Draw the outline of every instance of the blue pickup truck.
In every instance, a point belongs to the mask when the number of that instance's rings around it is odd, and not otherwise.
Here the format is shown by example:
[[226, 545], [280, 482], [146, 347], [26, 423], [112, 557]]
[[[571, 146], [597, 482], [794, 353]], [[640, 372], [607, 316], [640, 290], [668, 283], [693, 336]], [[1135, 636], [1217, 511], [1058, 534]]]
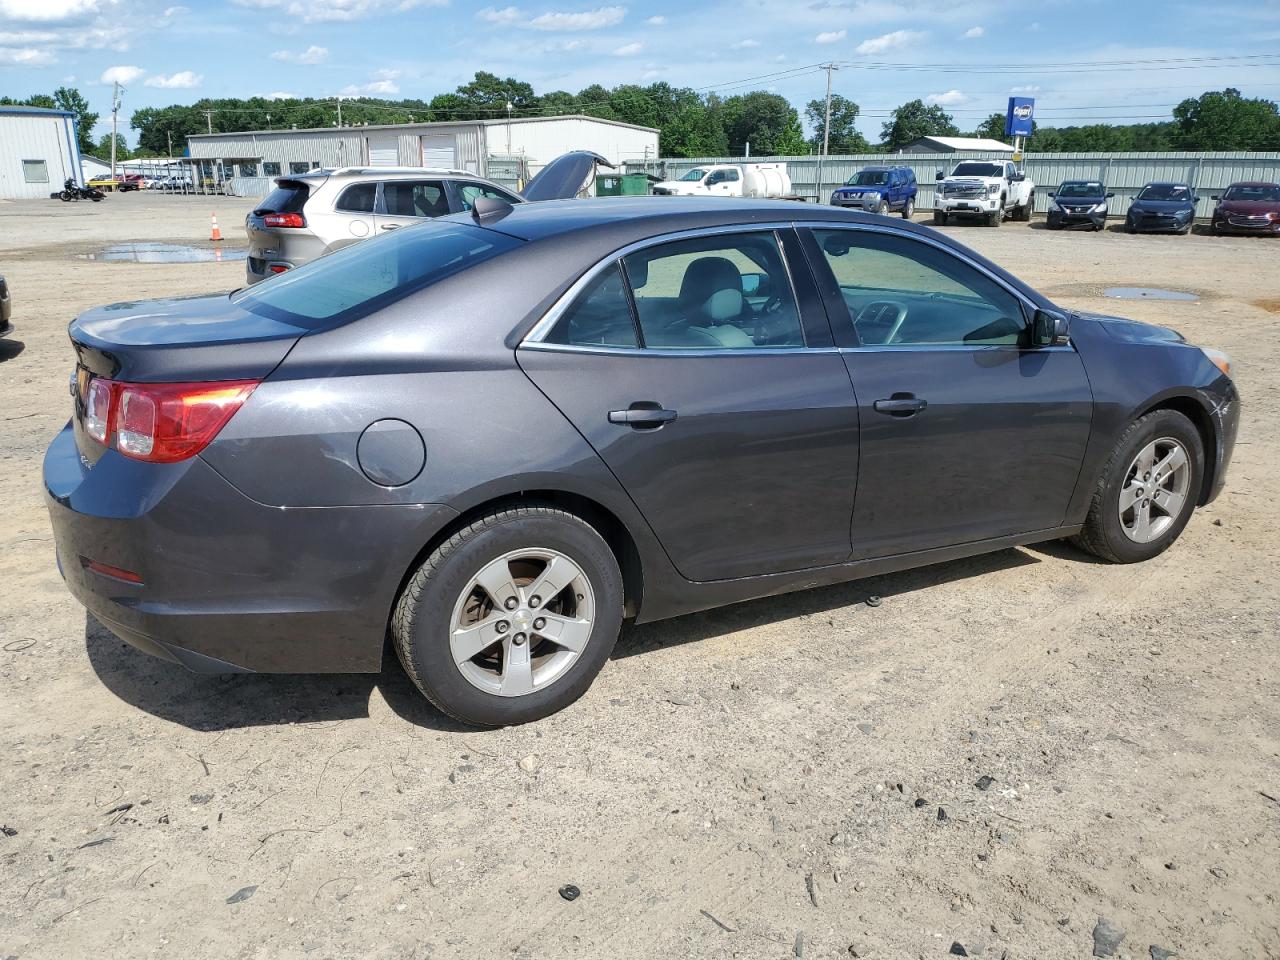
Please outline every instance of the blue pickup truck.
[[899, 212], [904, 219], [910, 219], [914, 211], [918, 187], [913, 169], [905, 167], [871, 166], [861, 170], [833, 192], [830, 203], [836, 206], [856, 208], [873, 213]]

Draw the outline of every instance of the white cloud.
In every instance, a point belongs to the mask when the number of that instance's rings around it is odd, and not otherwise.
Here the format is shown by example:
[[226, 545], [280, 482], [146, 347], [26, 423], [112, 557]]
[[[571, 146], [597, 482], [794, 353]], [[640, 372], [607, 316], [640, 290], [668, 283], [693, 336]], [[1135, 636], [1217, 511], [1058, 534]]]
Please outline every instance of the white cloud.
[[1021, 86], [1014, 86], [1010, 88], [1010, 93], [1015, 95], [1022, 94], [1033, 94], [1039, 92], [1042, 88], [1038, 85], [1025, 85]]
[[754, 39], [744, 39], [731, 45], [733, 49], [751, 49], [760, 47], [760, 42]]
[[103, 84], [111, 84], [117, 82], [127, 86], [142, 76], [146, 72], [141, 68], [131, 65], [111, 66], [100, 75], [99, 82]]
[[266, 95], [266, 99], [275, 100], [281, 100], [298, 99], [298, 97], [295, 93], [281, 91], [277, 91]]
[[868, 39], [864, 41], [855, 48], [856, 53], [865, 55], [882, 53], [889, 50], [899, 48], [923, 39], [924, 34], [920, 32], [907, 30], [896, 30], [878, 37]]
[[648, 18], [643, 22], [650, 26], [662, 26], [667, 22], [666, 17], [661, 15], [656, 15]]
[[0, 64], [6, 64], [18, 66], [39, 66], [54, 62], [54, 57], [46, 50], [31, 48], [14, 48], [0, 47]]
[[177, 5], [179, 6], [170, 6], [163, 11], [163, 17], [167, 19], [173, 18], [190, 12], [188, 7]]
[[269, 58], [280, 61], [301, 64], [312, 65], [324, 62], [329, 57], [329, 49], [316, 45], [311, 45], [305, 51], [299, 52], [284, 50], [274, 51]]
[[349, 85], [339, 91], [340, 95], [349, 97], [383, 95], [392, 95], [400, 93], [400, 86], [395, 82], [401, 75], [401, 71], [384, 69], [375, 72], [371, 81], [362, 85]]
[[612, 53], [616, 56], [624, 57], [637, 55], [643, 51], [644, 47], [643, 43], [639, 42], [634, 42], [616, 48]]
[[6, 20], [49, 23], [74, 19], [96, 13], [102, 4], [102, 0], [0, 0], [0, 21]]
[[146, 80], [146, 86], [169, 89], [191, 89], [199, 87], [204, 77], [191, 71], [180, 71], [169, 76], [155, 75]]
[[[532, 16], [514, 5], [499, 9], [489, 7], [477, 12], [477, 17], [490, 23], [502, 25], [519, 25], [538, 30], [553, 31], [584, 31], [601, 29], [617, 25], [625, 18], [627, 8], [620, 6], [610, 6], [579, 12], [550, 11]], [[651, 18], [647, 22], [654, 26], [655, 19], [665, 23], [665, 18]]]
[[282, 8], [290, 15], [307, 23], [320, 22], [348, 22], [388, 13], [399, 13], [423, 6], [435, 7], [447, 5], [450, 0], [304, 0], [232, 0], [235, 4], [244, 7], [263, 9]]
[[956, 89], [952, 89], [943, 93], [935, 94], [930, 94], [925, 97], [925, 102], [942, 106], [953, 106], [967, 102], [969, 97], [962, 92]]
[[819, 33], [815, 38], [815, 43], [824, 45], [838, 42], [845, 39], [847, 35], [847, 31], [842, 29], [838, 31], [831, 31]]
[[971, 27], [963, 33], [962, 37], [966, 39], [975, 39], [981, 37], [985, 34], [985, 28], [979, 25]]

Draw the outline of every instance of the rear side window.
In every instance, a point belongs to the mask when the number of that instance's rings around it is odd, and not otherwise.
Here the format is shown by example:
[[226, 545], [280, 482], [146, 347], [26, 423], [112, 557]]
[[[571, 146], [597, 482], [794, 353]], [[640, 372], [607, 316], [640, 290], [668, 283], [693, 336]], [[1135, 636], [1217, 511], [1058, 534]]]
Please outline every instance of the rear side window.
[[340, 211], [371, 214], [374, 210], [377, 191], [377, 183], [360, 183], [348, 187], [340, 196], [335, 208]]
[[522, 241], [506, 235], [464, 224], [440, 222], [399, 230], [347, 247], [232, 295], [231, 301], [242, 308], [271, 319], [308, 329], [328, 328], [360, 318], [443, 279], [519, 246]]
[[306, 184], [296, 181], [281, 181], [278, 185], [259, 205], [253, 212], [259, 215], [270, 213], [301, 213], [304, 206], [309, 196], [309, 188]]
[[638, 347], [638, 340], [630, 302], [620, 269], [616, 263], [598, 275], [579, 295], [560, 318], [545, 341], [550, 343], [580, 346]]
[[471, 210], [477, 198], [495, 199], [508, 203], [514, 203], [519, 202], [518, 198], [478, 183], [462, 182], [457, 184], [462, 205], [465, 210]]
[[391, 181], [383, 183], [383, 204], [387, 215], [430, 218], [448, 215], [450, 211], [443, 184], [439, 181]]

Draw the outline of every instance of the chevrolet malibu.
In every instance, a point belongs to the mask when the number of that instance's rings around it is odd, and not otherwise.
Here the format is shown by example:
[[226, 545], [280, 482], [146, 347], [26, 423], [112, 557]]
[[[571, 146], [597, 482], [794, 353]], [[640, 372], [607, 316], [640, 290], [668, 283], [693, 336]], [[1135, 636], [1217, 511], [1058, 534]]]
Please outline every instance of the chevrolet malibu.
[[910, 222], [770, 201], [621, 198], [510, 205], [482, 199], [472, 211], [388, 233], [234, 294], [101, 306], [71, 322], [73, 417], [48, 448], [43, 473], [61, 570], [71, 591], [103, 625], [134, 646], [197, 671], [379, 671], [387, 637], [416, 686], [443, 711], [472, 725], [505, 725], [542, 718], [580, 698], [609, 657], [624, 618], [643, 623], [720, 605], [1062, 537], [1109, 562], [1139, 562], [1160, 554], [1224, 485], [1240, 408], [1227, 357], [1159, 326], [1064, 310], [998, 266], [943, 235]]

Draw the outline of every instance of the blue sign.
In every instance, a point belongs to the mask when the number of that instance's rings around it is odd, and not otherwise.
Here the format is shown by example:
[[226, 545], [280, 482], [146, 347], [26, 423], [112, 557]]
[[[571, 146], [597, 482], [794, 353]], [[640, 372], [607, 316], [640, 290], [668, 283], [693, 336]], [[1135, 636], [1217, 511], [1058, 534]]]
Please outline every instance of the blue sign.
[[1022, 97], [1010, 97], [1008, 103], [1005, 127], [1006, 136], [1014, 137], [1019, 136], [1025, 137], [1031, 135], [1033, 129], [1034, 99]]

